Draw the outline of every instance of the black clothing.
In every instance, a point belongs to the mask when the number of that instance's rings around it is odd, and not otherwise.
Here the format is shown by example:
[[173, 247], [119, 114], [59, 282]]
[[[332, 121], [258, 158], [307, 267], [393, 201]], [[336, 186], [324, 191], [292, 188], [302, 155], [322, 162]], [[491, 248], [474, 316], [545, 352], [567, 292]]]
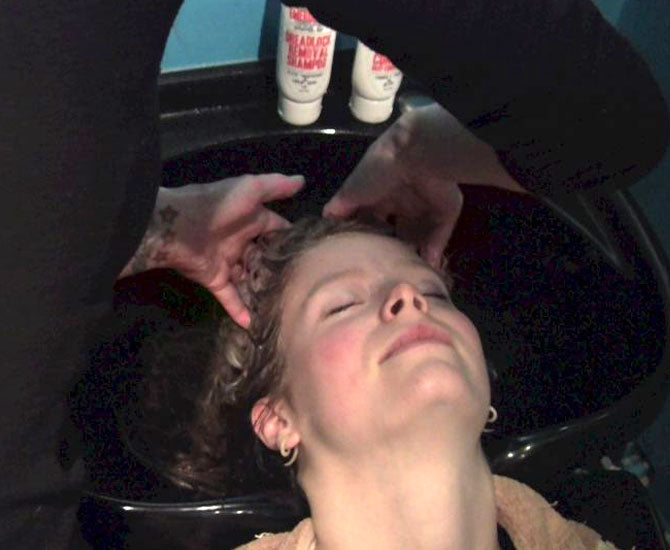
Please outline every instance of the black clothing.
[[61, 445], [66, 416], [65, 404], [68, 387], [82, 366], [84, 351], [97, 323], [110, 308], [114, 280], [139, 243], [149, 220], [159, 183], [160, 160], [157, 130], [158, 114], [157, 81], [163, 49], [180, 1], [87, 0], [62, 2], [4, 2], [0, 11], [0, 153], [3, 230], [0, 235], [2, 266], [0, 304], [2, 315], [2, 365], [0, 369], [0, 400], [2, 423], [0, 430], [0, 548], [53, 549], [66, 547], [73, 532], [78, 490], [84, 475], [79, 461], [64, 472], [60, 462], [67, 462], [68, 450]]
[[668, 114], [663, 98], [644, 61], [631, 48], [626, 39], [617, 33], [589, 0], [508, 0], [501, 2], [438, 0], [400, 0], [389, 3], [384, 0], [340, 0], [287, 0], [308, 7], [319, 21], [360, 38], [370, 47], [389, 56], [400, 69], [428, 87], [435, 99], [495, 149], [509, 173], [525, 187], [544, 195], [599, 186], [624, 187], [641, 178], [663, 156], [668, 140]]
[[[0, 108], [3, 230], [0, 236], [3, 287], [0, 299], [3, 362], [0, 372], [2, 423], [0, 429], [0, 544], [2, 548], [64, 548], [73, 530], [76, 495], [84, 477], [80, 465], [61, 441], [67, 428], [65, 398], [99, 322], [110, 310], [114, 280], [134, 251], [147, 225], [161, 174], [157, 130], [157, 74], [168, 33], [180, 4], [180, 0], [40, 2], [5, 2], [0, 12]], [[510, 173], [527, 188], [543, 193], [599, 185], [625, 185], [640, 177], [663, 155], [668, 133], [667, 110], [645, 64], [585, 0], [511, 0], [503, 2], [430, 0], [356, 2], [350, 11], [343, 2], [320, 0], [307, 3], [324, 22], [362, 37], [370, 46], [390, 56], [402, 70], [427, 85], [441, 103], [496, 148]]]

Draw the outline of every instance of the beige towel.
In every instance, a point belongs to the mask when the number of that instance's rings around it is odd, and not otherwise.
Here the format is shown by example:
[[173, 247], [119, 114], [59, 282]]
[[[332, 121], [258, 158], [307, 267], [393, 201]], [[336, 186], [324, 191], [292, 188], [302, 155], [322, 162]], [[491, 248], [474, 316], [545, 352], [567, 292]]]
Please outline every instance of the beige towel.
[[[583, 524], [565, 519], [541, 496], [525, 484], [500, 476], [493, 476], [498, 524], [505, 529], [517, 550], [616, 550], [615, 546], [602, 540], [596, 532]], [[315, 539], [311, 519], [307, 518], [300, 522], [292, 531], [287, 533], [258, 535], [258, 539], [240, 547], [236, 550], [314, 550]]]
[[498, 524], [505, 529], [517, 550], [615, 550], [614, 545], [604, 542], [596, 532], [583, 524], [565, 519], [540, 495], [527, 485], [506, 477], [494, 476], [494, 485]]
[[237, 548], [236, 550], [314, 550], [315, 538], [311, 520], [309, 517], [303, 520], [290, 532], [276, 534], [264, 533], [256, 535], [258, 539]]

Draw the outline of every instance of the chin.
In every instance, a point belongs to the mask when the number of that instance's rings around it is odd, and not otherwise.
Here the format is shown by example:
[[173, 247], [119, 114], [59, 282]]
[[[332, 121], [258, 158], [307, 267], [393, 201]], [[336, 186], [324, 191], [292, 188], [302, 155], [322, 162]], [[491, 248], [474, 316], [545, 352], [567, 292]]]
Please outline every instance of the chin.
[[473, 385], [465, 375], [463, 368], [456, 366], [451, 362], [432, 358], [418, 362], [412, 369], [411, 376], [406, 387], [410, 401], [416, 407], [425, 411], [432, 408], [439, 414], [448, 414], [452, 419], [454, 414], [461, 416], [470, 423], [481, 424], [482, 410], [486, 414], [488, 399], [487, 392]]

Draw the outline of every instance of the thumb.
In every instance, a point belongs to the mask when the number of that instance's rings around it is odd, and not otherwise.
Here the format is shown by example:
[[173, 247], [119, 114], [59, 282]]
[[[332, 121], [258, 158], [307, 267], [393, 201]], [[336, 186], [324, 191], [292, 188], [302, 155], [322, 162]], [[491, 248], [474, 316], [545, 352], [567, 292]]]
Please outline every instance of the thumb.
[[248, 329], [251, 322], [251, 318], [250, 313], [239, 294], [236, 288], [231, 282], [220, 289], [210, 289], [215, 297], [223, 306], [233, 320], [235, 322], [243, 328]]
[[434, 269], [439, 270], [442, 263], [442, 259], [452, 234], [457, 221], [455, 217], [437, 226], [427, 237], [425, 246], [423, 247], [422, 256]]
[[431, 266], [439, 270], [443, 260], [444, 253], [451, 238], [453, 232], [458, 222], [462, 209], [462, 202], [456, 202], [452, 211], [446, 214], [444, 218], [437, 223], [427, 236], [423, 250], [424, 257]]

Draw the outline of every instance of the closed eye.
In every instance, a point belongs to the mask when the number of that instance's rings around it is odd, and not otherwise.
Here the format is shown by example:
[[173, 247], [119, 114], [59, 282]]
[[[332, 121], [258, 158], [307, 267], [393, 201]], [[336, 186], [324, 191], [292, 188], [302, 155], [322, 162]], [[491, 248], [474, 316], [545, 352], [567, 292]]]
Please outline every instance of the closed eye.
[[326, 317], [339, 313], [357, 304], [357, 302], [351, 302], [336, 307], [327, 311], [326, 313]]
[[429, 297], [436, 298], [443, 301], [448, 302], [450, 303], [451, 301], [450, 297], [448, 295], [441, 292], [438, 292], [434, 293], [423, 293], [424, 297]]

